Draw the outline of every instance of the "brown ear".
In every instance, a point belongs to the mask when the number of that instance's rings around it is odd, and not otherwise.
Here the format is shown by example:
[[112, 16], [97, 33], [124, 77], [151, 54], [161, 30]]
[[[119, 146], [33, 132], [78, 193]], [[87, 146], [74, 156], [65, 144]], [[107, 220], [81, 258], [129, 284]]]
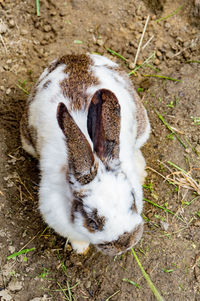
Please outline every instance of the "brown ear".
[[69, 172], [73, 174], [77, 181], [78, 181], [82, 184], [86, 184], [93, 180], [95, 176], [97, 171], [92, 150], [86, 138], [79, 128], [76, 124], [72, 117], [69, 113], [64, 103], [59, 103], [57, 110], [57, 119], [58, 123], [64, 134], [66, 139], [68, 152], [68, 156]]
[[119, 159], [119, 146], [120, 124], [120, 106], [116, 97], [111, 91], [104, 89], [99, 89], [94, 95], [91, 101], [89, 108], [87, 122], [87, 126], [90, 137], [93, 142], [94, 146], [94, 150], [102, 161], [106, 161], [110, 159]]

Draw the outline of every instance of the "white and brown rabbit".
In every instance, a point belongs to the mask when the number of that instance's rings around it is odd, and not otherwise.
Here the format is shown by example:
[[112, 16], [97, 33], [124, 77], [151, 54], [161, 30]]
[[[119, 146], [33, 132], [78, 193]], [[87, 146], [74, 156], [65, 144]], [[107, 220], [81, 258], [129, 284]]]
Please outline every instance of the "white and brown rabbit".
[[142, 184], [145, 176], [145, 162], [140, 149], [149, 136], [150, 127], [146, 111], [126, 74], [121, 70], [117, 64], [102, 56], [94, 54], [90, 55], [66, 55], [54, 61], [44, 71], [30, 94], [21, 123], [21, 137], [23, 148], [30, 154], [39, 159], [41, 172], [41, 179], [39, 193], [39, 207], [44, 220], [60, 235], [69, 239], [74, 250], [83, 254], [87, 249], [90, 243], [106, 254], [112, 255], [119, 254], [129, 249], [139, 241], [143, 232], [143, 220], [141, 216], [143, 204]]

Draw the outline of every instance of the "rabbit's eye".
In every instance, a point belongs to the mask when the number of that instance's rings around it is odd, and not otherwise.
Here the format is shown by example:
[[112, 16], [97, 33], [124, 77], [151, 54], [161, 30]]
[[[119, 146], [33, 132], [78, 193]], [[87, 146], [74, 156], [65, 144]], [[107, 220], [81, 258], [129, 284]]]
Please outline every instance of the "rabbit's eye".
[[98, 230], [98, 225], [96, 221], [90, 218], [88, 218], [87, 221], [87, 228], [91, 229], [89, 230], [93, 232], [94, 231]]

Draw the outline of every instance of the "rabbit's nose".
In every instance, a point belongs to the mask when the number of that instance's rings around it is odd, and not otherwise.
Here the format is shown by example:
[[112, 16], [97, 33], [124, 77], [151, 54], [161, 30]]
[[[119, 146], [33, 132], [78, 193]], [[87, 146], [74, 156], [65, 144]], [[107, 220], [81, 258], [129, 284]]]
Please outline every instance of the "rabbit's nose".
[[101, 250], [104, 254], [111, 255], [111, 256], [118, 255], [124, 252], [132, 247], [136, 244], [138, 243], [142, 236], [143, 232], [143, 222], [139, 224], [138, 224], [131, 233], [127, 232], [126, 232], [121, 235], [120, 235], [118, 239], [114, 241], [102, 243], [97, 245], [97, 248]]

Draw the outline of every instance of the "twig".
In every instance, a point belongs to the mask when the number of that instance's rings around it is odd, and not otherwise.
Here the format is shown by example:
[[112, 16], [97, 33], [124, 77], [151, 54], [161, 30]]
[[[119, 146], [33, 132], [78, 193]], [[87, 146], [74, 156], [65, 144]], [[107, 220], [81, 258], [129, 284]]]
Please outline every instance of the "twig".
[[155, 58], [155, 52], [154, 50], [153, 54], [152, 54], [140, 65], [139, 65], [129, 73], [128, 74], [129, 76], [133, 74], [139, 69], [149, 62], [152, 58]]
[[148, 15], [146, 20], [144, 28], [142, 34], [138, 47], [135, 58], [133, 65], [135, 66], [139, 55], [140, 50], [143, 40], [146, 29], [150, 18], [150, 16]]
[[154, 35], [152, 35], [142, 48], [142, 51], [144, 51], [144, 50], [154, 37]]
[[7, 47], [1, 34], [0, 33], [0, 38], [3, 45], [5, 49], [6, 55], [8, 51], [7, 48]]

